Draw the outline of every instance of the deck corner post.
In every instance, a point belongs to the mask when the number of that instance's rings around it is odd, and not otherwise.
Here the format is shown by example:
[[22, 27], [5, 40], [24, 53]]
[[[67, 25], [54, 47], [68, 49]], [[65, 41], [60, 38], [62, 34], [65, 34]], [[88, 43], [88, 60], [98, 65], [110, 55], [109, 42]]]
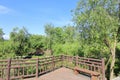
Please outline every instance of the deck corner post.
[[7, 71], [7, 80], [10, 80], [10, 75], [11, 63], [11, 58], [8, 59]]
[[102, 80], [105, 80], [105, 62], [103, 57], [102, 60]]
[[36, 78], [40, 77], [39, 76], [39, 58], [37, 58], [36, 61]]
[[75, 66], [78, 66], [78, 58], [79, 56], [77, 54], [75, 61], [76, 59], [75, 64]]

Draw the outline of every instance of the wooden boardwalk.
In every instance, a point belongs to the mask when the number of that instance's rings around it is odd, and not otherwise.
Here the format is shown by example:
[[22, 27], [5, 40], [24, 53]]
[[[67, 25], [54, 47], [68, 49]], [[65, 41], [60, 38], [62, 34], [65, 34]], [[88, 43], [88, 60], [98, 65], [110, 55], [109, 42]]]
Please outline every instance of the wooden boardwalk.
[[80, 74], [76, 75], [73, 71], [73, 70], [63, 67], [58, 69], [43, 75], [38, 78], [39, 79], [33, 78], [29, 78], [23, 80], [90, 80], [90, 77], [83, 75]]

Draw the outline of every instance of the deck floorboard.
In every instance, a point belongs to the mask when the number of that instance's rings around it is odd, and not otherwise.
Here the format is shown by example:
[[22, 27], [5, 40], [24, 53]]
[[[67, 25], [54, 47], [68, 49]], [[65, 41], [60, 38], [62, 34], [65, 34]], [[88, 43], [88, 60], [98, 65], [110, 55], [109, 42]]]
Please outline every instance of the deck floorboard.
[[64, 68], [60, 68], [51, 72], [48, 73], [41, 76], [40, 75], [38, 79], [34, 78], [23, 79], [26, 80], [90, 80], [90, 77], [80, 74], [76, 75], [73, 71], [73, 70], [63, 67]]

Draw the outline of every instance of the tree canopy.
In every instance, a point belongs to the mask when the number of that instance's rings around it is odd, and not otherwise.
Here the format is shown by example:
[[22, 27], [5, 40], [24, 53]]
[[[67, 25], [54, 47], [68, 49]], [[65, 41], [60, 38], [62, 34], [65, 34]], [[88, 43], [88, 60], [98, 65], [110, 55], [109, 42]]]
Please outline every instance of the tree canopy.
[[[115, 62], [116, 50], [117, 45], [119, 41], [119, 25], [118, 27], [119, 19], [119, 15], [118, 17], [119, 11], [118, 4], [118, 0], [80, 0], [78, 4], [78, 5], [74, 11], [74, 18], [73, 18], [80, 35], [80, 38], [89, 46], [99, 47], [98, 48], [98, 50], [102, 52], [105, 50], [103, 49], [109, 49], [107, 50], [111, 53], [109, 54], [110, 56], [110, 80], [112, 80], [113, 79], [114, 71]], [[95, 52], [95, 49], [94, 50]]]

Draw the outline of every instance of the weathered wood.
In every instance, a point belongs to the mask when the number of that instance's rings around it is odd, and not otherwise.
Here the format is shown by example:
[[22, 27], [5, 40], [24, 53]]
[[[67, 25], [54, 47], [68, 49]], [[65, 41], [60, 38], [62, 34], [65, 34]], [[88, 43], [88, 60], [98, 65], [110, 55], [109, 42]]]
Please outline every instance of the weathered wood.
[[[1, 74], [0, 77], [2, 77], [4, 79], [6, 78], [7, 80], [14, 79], [29, 77], [35, 76], [36, 78], [39, 77], [39, 74], [42, 74], [53, 70], [54, 69], [65, 66], [66, 67], [73, 69], [74, 69], [75, 65], [78, 66], [82, 67], [84, 69], [82, 70], [87, 70], [91, 72], [100, 72], [98, 73], [102, 74], [102, 80], [104, 80], [105, 75], [104, 64], [104, 59], [101, 60], [99, 59], [86, 58], [77, 56], [72, 56], [60, 55], [58, 56], [53, 56], [36, 59], [17, 59], [19, 60], [14, 59], [10, 60], [12, 59], [6, 60], [0, 60], [0, 71], [7, 70], [7, 76], [3, 75], [6, 73], [4, 72], [2, 72], [2, 76]], [[16, 71], [17, 73], [14, 75], [10, 75], [10, 69], [12, 74], [12, 70]], [[65, 64], [64, 63], [64, 62], [68, 64], [67, 65]], [[7, 65], [6, 63], [7, 60]], [[29, 69], [31, 68], [32, 70]], [[71, 66], [72, 64], [72, 68]], [[93, 75], [92, 73], [91, 75]], [[32, 71], [34, 72], [31, 72]]]
[[11, 63], [11, 59], [8, 59], [8, 63], [7, 70], [7, 80], [10, 80], [10, 71]]
[[91, 80], [98, 80], [98, 78], [100, 75], [100, 73], [92, 71], [86, 69], [82, 69], [78, 67], [75, 67], [74, 70], [75, 74], [79, 74], [79, 72], [81, 72], [89, 74], [91, 76]]
[[52, 66], [54, 70], [55, 66], [55, 57], [53, 55], [52, 60], [52, 62], [53, 66]]
[[78, 56], [76, 56], [76, 64], [74, 65], [78, 66]]
[[39, 67], [39, 58], [37, 58], [36, 63], [36, 78], [38, 78], [38, 77], [39, 71], [38, 73]]
[[102, 58], [102, 80], [105, 80], [105, 65], [104, 58]]

